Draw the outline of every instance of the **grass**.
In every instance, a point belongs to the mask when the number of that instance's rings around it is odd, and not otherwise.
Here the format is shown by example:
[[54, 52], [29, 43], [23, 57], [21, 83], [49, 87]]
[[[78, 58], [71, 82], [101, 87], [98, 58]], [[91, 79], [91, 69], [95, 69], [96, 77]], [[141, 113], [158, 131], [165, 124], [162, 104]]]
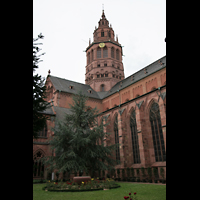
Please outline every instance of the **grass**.
[[166, 200], [166, 185], [147, 184], [129, 183], [118, 183], [122, 186], [120, 188], [108, 190], [97, 191], [89, 192], [91, 191], [83, 192], [50, 192], [42, 190], [42, 188], [47, 184], [34, 184], [33, 187], [33, 200], [62, 200], [66, 199], [71, 200], [75, 199], [78, 200], [123, 200], [124, 196], [128, 196], [128, 195], [131, 190], [132, 194], [136, 191], [137, 199], [140, 200]]

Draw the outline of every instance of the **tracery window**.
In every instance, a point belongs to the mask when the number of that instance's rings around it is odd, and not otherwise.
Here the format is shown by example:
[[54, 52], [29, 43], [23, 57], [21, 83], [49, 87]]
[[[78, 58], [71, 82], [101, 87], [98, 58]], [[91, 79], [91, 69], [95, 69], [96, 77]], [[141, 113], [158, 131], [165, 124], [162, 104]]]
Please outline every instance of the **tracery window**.
[[[115, 140], [115, 144], [118, 144], [119, 146], [119, 141], [118, 128], [118, 115], [115, 117], [114, 126]], [[120, 154], [119, 147], [118, 145], [116, 148], [116, 159], [118, 165], [120, 162]]]
[[136, 165], [136, 163], [141, 163], [140, 158], [139, 146], [138, 139], [137, 131], [136, 116], [135, 111], [134, 109], [131, 113], [130, 120], [131, 136], [132, 140], [133, 156], [133, 161]]
[[108, 57], [108, 51], [107, 47], [104, 47], [103, 50], [103, 57], [105, 57], [103, 58]]
[[153, 141], [154, 150], [155, 154], [155, 158], [156, 162], [162, 161], [166, 161], [166, 157], [164, 141], [162, 129], [161, 122], [159, 107], [159, 105], [158, 104], [154, 102], [151, 107], [150, 110], [150, 115], [149, 115], [151, 126]]
[[44, 175], [44, 165], [41, 161], [40, 159], [44, 156], [42, 152], [40, 151], [38, 151], [33, 157], [33, 177], [41, 177], [41, 172], [43, 172], [43, 177]]
[[101, 58], [101, 50], [98, 46], [97, 51], [97, 58]]

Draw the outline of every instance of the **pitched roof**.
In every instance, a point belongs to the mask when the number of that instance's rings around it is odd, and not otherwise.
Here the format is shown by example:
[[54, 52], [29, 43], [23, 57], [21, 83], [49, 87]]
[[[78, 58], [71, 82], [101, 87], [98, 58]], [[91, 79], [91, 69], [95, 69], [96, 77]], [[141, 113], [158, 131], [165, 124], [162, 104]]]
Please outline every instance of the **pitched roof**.
[[[92, 89], [89, 85], [80, 83], [65, 79], [50, 75], [49, 74], [50, 79], [56, 90], [59, 90], [63, 92], [69, 92], [67, 93], [77, 94], [80, 90], [85, 95], [89, 97], [99, 99], [103, 99], [123, 89], [152, 74], [166, 67], [166, 56], [164, 56], [149, 65], [134, 73], [125, 79], [120, 81], [113, 86], [109, 91], [103, 92], [97, 92]], [[70, 89], [70, 86], [73, 86], [73, 89]], [[87, 92], [91, 89], [91, 93]]]
[[[99, 96], [96, 91], [95, 91], [88, 85], [80, 83], [65, 79], [57, 77], [50, 75], [49, 76], [49, 77], [56, 90], [60, 90], [60, 91], [69, 93], [76, 94], [80, 91], [82, 91], [83, 94], [89, 97], [95, 98], [99, 99]], [[73, 86], [72, 90], [71, 88], [70, 90], [70, 86]], [[89, 92], [90, 90], [91, 92], [91, 93]]]
[[[102, 96], [101, 97], [101, 98], [105, 98], [115, 93], [119, 90], [121, 90], [129, 86], [150, 75], [161, 69], [166, 67], [166, 56], [164, 56], [149, 65], [143, 68], [135, 73], [134, 73], [125, 79], [117, 83], [108, 91]], [[162, 65], [160, 62], [160, 60], [163, 63]]]

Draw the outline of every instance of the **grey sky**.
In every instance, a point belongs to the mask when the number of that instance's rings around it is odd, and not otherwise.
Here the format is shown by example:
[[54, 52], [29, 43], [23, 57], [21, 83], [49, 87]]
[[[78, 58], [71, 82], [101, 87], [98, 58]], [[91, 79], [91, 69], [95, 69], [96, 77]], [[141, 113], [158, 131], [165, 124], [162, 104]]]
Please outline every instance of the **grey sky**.
[[39, 68], [35, 72], [44, 77], [46, 77], [50, 68], [52, 75], [71, 80], [82, 83], [85, 83], [85, 77], [86, 55], [83, 51], [89, 46], [89, 38], [91, 38], [91, 42], [93, 42], [93, 32], [101, 17], [102, 11], [102, 4], [104, 4], [104, 11], [106, 17], [118, 38], [119, 43], [123, 46], [123, 59], [125, 78], [158, 59], [166, 54], [166, 44], [164, 40], [166, 36], [166, 0], [105, 0], [101, 1], [97, 0], [75, 0], [71, 1], [67, 0], [33, 0], [33, 36], [35, 39], [40, 32], [44, 35], [43, 43], [41, 52], [47, 52], [42, 58], [43, 62], [39, 63]]

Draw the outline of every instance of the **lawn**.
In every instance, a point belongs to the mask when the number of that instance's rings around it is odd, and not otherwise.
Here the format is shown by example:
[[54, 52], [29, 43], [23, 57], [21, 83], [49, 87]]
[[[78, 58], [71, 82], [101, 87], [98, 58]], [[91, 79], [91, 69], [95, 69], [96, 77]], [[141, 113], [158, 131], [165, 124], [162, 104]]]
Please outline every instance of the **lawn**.
[[108, 190], [104, 190], [89, 192], [91, 191], [85, 192], [50, 192], [42, 190], [42, 188], [47, 184], [33, 184], [33, 200], [75, 200], [73, 199], [80, 200], [124, 200], [124, 196], [128, 196], [129, 192], [131, 191], [132, 193], [136, 192], [137, 194], [136, 195], [138, 200], [166, 200], [166, 185], [147, 184], [129, 183], [118, 183], [122, 186], [119, 188]]

